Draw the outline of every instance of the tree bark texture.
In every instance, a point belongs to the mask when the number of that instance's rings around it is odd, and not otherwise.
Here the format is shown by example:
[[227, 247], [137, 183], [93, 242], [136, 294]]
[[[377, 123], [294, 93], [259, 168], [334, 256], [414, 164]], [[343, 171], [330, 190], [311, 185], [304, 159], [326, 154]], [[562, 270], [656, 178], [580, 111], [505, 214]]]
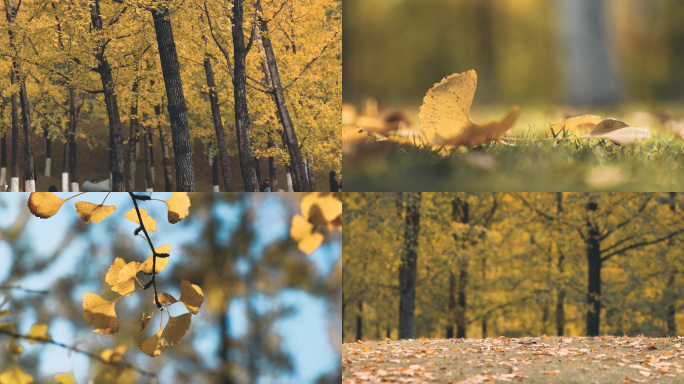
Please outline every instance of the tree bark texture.
[[275, 54], [270, 40], [268, 37], [268, 28], [267, 21], [260, 17], [260, 28], [263, 33], [261, 37], [268, 65], [268, 68], [274, 90], [274, 95], [277, 109], [283, 129], [286, 146], [290, 155], [291, 164], [293, 172], [295, 191], [304, 192], [309, 192], [310, 188], [304, 167], [304, 163], [299, 146], [296, 134], [286, 103], [279, 75]]
[[162, 109], [161, 105], [155, 105], [155, 112], [157, 117], [157, 121], [160, 140], [162, 151], [162, 162], [164, 173], [165, 184], [165, 188], [166, 192], [170, 192], [173, 190], [172, 175], [171, 164], [169, 152], [167, 136], [162, 121], [161, 117], [162, 113], [161, 114]]
[[77, 152], [76, 137], [78, 121], [81, 106], [78, 95], [71, 86], [69, 89], [69, 128], [67, 134], [67, 138], [69, 162], [69, 172], [71, 180], [72, 192], [78, 192], [77, 160]]
[[133, 101], [130, 110], [130, 130], [128, 152], [128, 178], [127, 185], [128, 191], [135, 191], [136, 161], [136, 147], [139, 124], [137, 115], [138, 113], [138, 99], [139, 101], [138, 89], [139, 83], [137, 77], [132, 85]]
[[211, 62], [209, 57], [205, 57], [204, 64], [205, 73], [209, 90], [209, 96], [212, 113], [213, 122], [216, 134], [217, 143], [221, 168], [225, 191], [229, 193], [233, 191], [230, 163], [227, 147], [224, 129], [220, 112], [218, 94], [212, 67]]
[[356, 340], [363, 340], [363, 300], [359, 300], [358, 303], [358, 308], [356, 316]]
[[[273, 156], [269, 156], [268, 159], [270, 184], [271, 188], [271, 192], [278, 192], [278, 181], [276, 169], [277, 164], [276, 163], [276, 158]], [[269, 149], [275, 148], [275, 144], [272, 133], [269, 130], [268, 137], [268, 141], [267, 145]]]
[[[110, 132], [110, 169], [112, 180], [112, 191], [118, 192], [126, 190], [125, 186], [124, 167], [123, 138], [122, 130], [116, 93], [115, 92], [111, 66], [105, 54], [105, 43], [101, 43], [96, 49], [95, 55], [98, 64], [97, 71], [100, 75], [102, 83], [109, 122]], [[91, 16], [93, 28], [99, 31], [103, 30], [102, 22], [99, 5], [99, 0], [94, 0], [91, 4]]]
[[51, 176], [51, 139], [49, 138], [48, 125], [50, 124], [45, 121], [43, 123], [43, 129], [45, 148], [45, 165], [44, 176], [49, 177]]
[[404, 240], [403, 248], [401, 252], [401, 263], [399, 267], [399, 289], [400, 293], [399, 314], [399, 339], [410, 339], [414, 337], [414, 325], [415, 303], [418, 238], [420, 227], [420, 214], [421, 194], [418, 192], [404, 192], [406, 213], [405, 217]]
[[[18, 103], [17, 101], [18, 97], [16, 93], [11, 94], [11, 119], [12, 123], [11, 146], [11, 179], [12, 179], [10, 192], [19, 192], [17, 183], [19, 172], [19, 167], [17, 154], [18, 154], [19, 119], [18, 107]], [[17, 81], [16, 75], [12, 70], [11, 75], [11, 84], [14, 85]]]
[[[565, 288], [560, 284], [556, 291], [556, 306], [555, 311], [556, 329], [556, 333], [559, 337], [564, 335], [565, 319], [564, 302], [566, 294]], [[558, 276], [563, 276], [564, 270], [564, 253], [559, 251], [559, 256], [556, 265]], [[556, 195], [557, 214], [559, 218], [563, 211], [563, 193], [559, 191]], [[562, 233], [559, 236], [560, 239], [563, 235]]]
[[[588, 336], [598, 336], [600, 329], [601, 291], [601, 272], [602, 264], [600, 244], [600, 234], [598, 229], [587, 217], [587, 225], [588, 229], [587, 234], [586, 252], [588, 263], [588, 287], [587, 300], [589, 307], [587, 314], [587, 320], [586, 327]], [[589, 213], [590, 217], [593, 214]]]
[[167, 11], [161, 12], [151, 9], [153, 18], [168, 102], [168, 110], [170, 119], [176, 174], [176, 182], [178, 191], [195, 191], [195, 181], [192, 152], [192, 142], [190, 137], [186, 103], [183, 91], [177, 54], [171, 23], [168, 17]]

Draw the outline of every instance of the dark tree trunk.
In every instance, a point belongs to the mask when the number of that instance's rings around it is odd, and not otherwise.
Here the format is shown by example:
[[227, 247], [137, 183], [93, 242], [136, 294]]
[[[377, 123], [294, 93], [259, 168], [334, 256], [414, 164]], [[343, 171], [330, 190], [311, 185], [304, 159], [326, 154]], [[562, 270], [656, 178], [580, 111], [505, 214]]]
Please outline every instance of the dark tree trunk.
[[[485, 256], [483, 256], [482, 263], [482, 273], [483, 289], [482, 287], [483, 292], [487, 292], [487, 280], [486, 276], [487, 266], [486, 260], [487, 260]], [[487, 332], [487, 316], [482, 316], [481, 321], [482, 338], [486, 338]]]
[[154, 153], [153, 136], [152, 127], [150, 126], [147, 131], [148, 135], [148, 139], [150, 155], [150, 162], [151, 170], [150, 172], [152, 184], [153, 186], [155, 183], [155, 179], [154, 158]]
[[67, 137], [69, 162], [69, 176], [71, 179], [71, 191], [75, 192], [79, 191], [79, 188], [77, 172], [77, 154], [76, 135], [79, 115], [80, 113], [80, 107], [78, 95], [73, 88], [69, 87], [69, 129], [67, 133]]
[[[269, 171], [269, 176], [271, 188], [271, 192], [278, 192], [278, 182], [276, 168], [276, 158], [273, 156], [268, 157]], [[275, 148], [275, 143], [272, 135], [269, 130], [268, 137], [268, 148], [271, 149]]]
[[467, 301], [466, 292], [468, 277], [468, 264], [467, 260], [464, 260], [459, 263], [459, 275], [457, 291], [458, 305], [456, 323], [456, 338], [466, 338], [467, 322]]
[[160, 58], [168, 102], [168, 110], [170, 120], [176, 172], [177, 191], [195, 191], [195, 184], [192, 151], [192, 146], [187, 115], [187, 109], [182, 86], [179, 66], [171, 23], [168, 17], [168, 10], [160, 11], [152, 8], [151, 12], [153, 17]]
[[45, 121], [43, 123], [43, 129], [45, 148], [45, 165], [44, 176], [51, 177], [51, 141], [48, 129], [49, 123]]
[[[602, 262], [600, 244], [600, 234], [598, 228], [587, 217], [587, 225], [588, 229], [587, 236], [586, 251], [588, 262], [588, 287], [587, 300], [589, 307], [587, 314], [587, 322], [586, 327], [588, 336], [598, 336], [600, 329], [601, 291], [601, 274]], [[589, 203], [588, 210], [594, 211], [596, 208], [595, 203]]]
[[157, 118], [158, 129], [160, 138], [160, 142], [162, 150], [162, 162], [164, 173], [165, 184], [166, 192], [171, 192], [173, 188], [172, 181], [171, 160], [170, 162], [168, 143], [166, 133], [161, 119], [162, 111], [161, 105], [155, 105], [155, 111]]
[[363, 301], [359, 299], [358, 306], [358, 311], [356, 317], [356, 340], [363, 340], [363, 333], [362, 335], [363, 327]]
[[143, 114], [144, 127], [143, 132], [144, 151], [145, 157], [145, 164], [146, 186], [146, 191], [149, 192], [153, 191], [154, 184], [152, 178], [151, 155], [151, 144], [149, 140], [149, 126], [146, 126], [149, 122], [146, 115]]
[[285, 143], [289, 153], [293, 171], [295, 191], [306, 192], [310, 191], [310, 187], [306, 175], [304, 167], [304, 163], [299, 146], [296, 134], [286, 103], [280, 79], [276, 60], [273, 48], [268, 33], [268, 28], [267, 21], [260, 17], [260, 28], [263, 33], [261, 37], [268, 65], [268, 68], [274, 90], [275, 101], [278, 113], [283, 129], [285, 139]]
[[245, 192], [255, 192], [259, 191], [259, 183], [257, 178], [256, 169], [251, 147], [251, 140], [249, 134], [249, 129], [250, 123], [247, 104], [246, 91], [246, 61], [247, 49], [245, 45], [245, 39], [243, 27], [243, 12], [244, 0], [233, 0], [233, 19], [232, 32], [234, 52], [234, 72], [233, 81], [235, 109], [235, 118], [240, 164], [244, 187]]
[[[18, 150], [19, 122], [19, 118], [17, 97], [17, 93], [13, 93], [11, 96], [11, 118], [12, 122], [11, 155], [11, 192], [19, 192], [18, 181], [19, 170], [18, 157], [17, 158]], [[11, 74], [11, 84], [14, 85], [17, 81], [16, 75], [13, 71]]]
[[[563, 286], [560, 284], [556, 291], [556, 307], [555, 311], [556, 329], [556, 333], [559, 337], [564, 335], [565, 319], [564, 303], [566, 292]], [[563, 193], [559, 191], [556, 195], [557, 211], [559, 217], [563, 211]], [[564, 270], [564, 253], [560, 252], [557, 264], [557, 271], [559, 276], [563, 276]]]
[[215, 192], [219, 192], [219, 184], [218, 169], [218, 156], [214, 153], [212, 160], [212, 191]]
[[257, 175], [257, 179], [260, 185], [261, 185], [263, 178], [262, 180], [260, 165], [258, 158], [254, 157], [254, 161], [256, 173]]
[[[677, 336], [676, 315], [676, 309], [677, 299], [675, 285], [677, 272], [673, 271], [670, 271], [668, 277], [667, 286], [665, 290], [665, 315], [668, 332], [668, 336]], [[677, 192], [670, 192], [670, 210], [674, 216], [676, 213], [676, 200]], [[669, 243], [672, 247], [676, 246], [674, 238], [670, 238]]]
[[[96, 48], [95, 56], [98, 63], [97, 71], [100, 75], [102, 83], [109, 122], [110, 132], [110, 169], [112, 180], [112, 191], [118, 192], [126, 190], [125, 182], [124, 169], [123, 137], [118, 105], [117, 98], [114, 88], [114, 84], [111, 67], [105, 54], [105, 43]], [[99, 31], [103, 31], [102, 20], [100, 15], [99, 0], [94, 0], [91, 4], [91, 16], [93, 28]]]
[[400, 293], [399, 314], [399, 339], [410, 339], [414, 337], [414, 323], [416, 278], [417, 260], [418, 240], [420, 228], [420, 210], [421, 196], [419, 192], [405, 192], [405, 203], [406, 211], [404, 235], [404, 244], [401, 253], [401, 263], [399, 267], [399, 289]]
[[446, 328], [446, 338], [449, 339], [453, 338], [454, 334], [454, 327], [452, 321], [452, 319], [455, 323], [456, 317], [456, 297], [455, 293], [456, 289], [456, 282], [454, 273], [450, 269], [449, 274], [449, 285], [448, 290], [449, 294], [448, 301], [448, 324]]
[[222, 120], [219, 105], [218, 94], [212, 67], [211, 62], [209, 57], [205, 57], [204, 62], [204, 66], [207, 82], [209, 89], [209, 95], [215, 132], [216, 132], [217, 143], [225, 191], [229, 192], [233, 191], [230, 163]]
[[137, 77], [132, 85], [133, 101], [130, 110], [130, 134], [128, 152], [128, 178], [127, 187], [128, 191], [135, 191], [136, 163], [136, 147], [138, 131], [138, 99], [139, 101], [138, 89], [139, 83]]
[[7, 149], [6, 140], [6, 134], [4, 131], [0, 140], [0, 189], [4, 189], [7, 180], [6, 179], [7, 174], [6, 173], [6, 153]]
[[[29, 102], [26, 89], [25, 82], [21, 82], [20, 89], [20, 102], [22, 109], [22, 119], [24, 139], [24, 175], [25, 181], [24, 190], [27, 192], [31, 192], [35, 191], [35, 171], [32, 141], [32, 132], [30, 118]], [[16, 70], [21, 71], [17, 61]]]
[[[62, 174], [62, 192], [69, 192], [69, 144], [67, 141], [64, 145], [63, 155]], [[68, 130], [67, 132], [67, 138], [68, 136]]]

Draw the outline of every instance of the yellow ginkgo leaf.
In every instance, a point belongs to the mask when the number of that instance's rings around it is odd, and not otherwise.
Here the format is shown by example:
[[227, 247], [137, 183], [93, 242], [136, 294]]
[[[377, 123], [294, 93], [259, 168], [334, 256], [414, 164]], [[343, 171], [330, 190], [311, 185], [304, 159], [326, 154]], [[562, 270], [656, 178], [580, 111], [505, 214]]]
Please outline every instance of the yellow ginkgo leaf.
[[51, 192], [32, 192], [28, 200], [28, 207], [31, 213], [36, 216], [41, 218], [46, 219], [56, 214], [66, 200], [60, 198]]
[[311, 208], [316, 202], [320, 195], [320, 192], [311, 192], [313, 193], [306, 194], [302, 199], [300, 205], [302, 211], [302, 215], [306, 218], [308, 219], [310, 215], [310, 212]]
[[[144, 262], [140, 266], [138, 270], [146, 274], [152, 274], [153, 258], [153, 254], [151, 254], [149, 258]], [[168, 264], [169, 260], [169, 257], [165, 257], [163, 258], [157, 257], [156, 261], [155, 270], [155, 274], [159, 274]], [[156, 247], [155, 250], [158, 253], [163, 253], [170, 254], [171, 248], [170, 244], [166, 244], [159, 247]]]
[[87, 322], [94, 325], [94, 331], [103, 334], [112, 334], [118, 332], [119, 326], [115, 311], [115, 306], [116, 302], [111, 302], [103, 299], [98, 295], [91, 293], [86, 293], [83, 299], [84, 317]]
[[[144, 209], [140, 209], [140, 212], [145, 228], [148, 232], [156, 232], [156, 220], [151, 217], [152, 216], [147, 215], [147, 211]], [[128, 211], [124, 216], [131, 221], [139, 224], [139, 221], [136, 209], [135, 208]]]
[[551, 130], [557, 134], [563, 129], [576, 134], [585, 134], [589, 132], [598, 124], [603, 120], [601, 117], [594, 115], [583, 115], [566, 119], [554, 124], [544, 132], [545, 135], [551, 133]]
[[645, 128], [633, 127], [619, 120], [612, 118], [607, 118], [595, 126], [590, 133], [581, 137], [600, 138], [604, 138], [609, 140], [618, 145], [632, 145], [639, 141], [647, 139], [651, 137], [649, 130]]
[[117, 279], [117, 287], [122, 289], [117, 293], [124, 294], [131, 295], [132, 291], [135, 287], [135, 283], [136, 275], [140, 268], [142, 264], [138, 262], [133, 261], [126, 264], [122, 267], [118, 274]]
[[16, 355], [23, 353], [23, 348], [18, 344], [17, 339], [15, 339], [8, 345], [8, 349], [11, 354]]
[[319, 196], [309, 210], [308, 221], [313, 224], [320, 225], [326, 225], [334, 220], [342, 214], [342, 202], [332, 194], [327, 194], [325, 195]]
[[165, 293], [162, 292], [157, 295], [157, 298], [161, 304], [172, 304], [178, 302], [171, 294]]
[[106, 275], [105, 280], [111, 287], [112, 290], [122, 295], [130, 296], [135, 288], [135, 282], [134, 278], [135, 272], [132, 277], [126, 279], [126, 278], [121, 278], [121, 273], [122, 269], [126, 267], [127, 264], [125, 262], [122, 258], [116, 258], [114, 263], [110, 267]]
[[489, 123], [481, 126], [472, 122], [470, 118], [470, 111], [477, 84], [477, 74], [473, 69], [469, 71], [448, 76], [429, 90], [424, 98], [419, 115], [419, 124], [424, 136], [434, 145], [451, 145], [455, 146], [466, 145], [474, 146], [497, 140], [513, 126], [519, 114], [519, 109], [514, 106], [503, 120]]
[[112, 206], [105, 206], [91, 203], [83, 201], [75, 202], [76, 209], [81, 218], [84, 223], [92, 222], [97, 223], [103, 220], [108, 216], [112, 214], [116, 207]]
[[311, 255], [324, 241], [324, 237], [322, 234], [315, 232], [298, 242], [298, 247], [301, 251], [307, 255]]
[[153, 314], [151, 314], [143, 313], [143, 316], [141, 322], [141, 327], [140, 331], [144, 330], [144, 329], [148, 324], [151, 320], [153, 316]]
[[120, 361], [128, 347], [126, 344], [118, 345], [115, 349], [106, 349], [101, 352], [100, 356], [104, 361], [109, 363], [114, 362]]
[[76, 384], [76, 382], [74, 378], [72, 373], [67, 373], [63, 374], [56, 374], [53, 378], [60, 384]]
[[179, 301], [183, 302], [189, 312], [196, 315], [204, 299], [204, 295], [202, 289], [197, 285], [192, 284], [187, 280], [183, 279], [181, 282], [181, 296]]
[[29, 343], [34, 344], [32, 343], [40, 342], [41, 340], [45, 341], [51, 339], [50, 335], [47, 335], [48, 325], [43, 323], [35, 323], [32, 327], [28, 335], [31, 339], [28, 339]]
[[317, 232], [312, 233], [314, 225], [301, 216], [297, 215], [293, 217], [290, 234], [293, 240], [298, 243], [298, 248], [307, 255], [309, 255], [322, 244], [324, 237], [323, 235]]
[[166, 346], [159, 345], [159, 341], [163, 331], [160, 329], [155, 335], [148, 339], [143, 342], [140, 347], [140, 350], [145, 353], [151, 357], [154, 357], [159, 355], [165, 350]]
[[177, 343], [185, 334], [189, 328], [191, 323], [191, 313], [187, 313], [176, 317], [170, 317], [163, 331], [159, 340], [159, 345], [165, 347]]
[[174, 192], [170, 198], [166, 202], [168, 209], [168, 219], [169, 223], [174, 224], [180, 221], [189, 214], [189, 206], [191, 205], [189, 197], [186, 192]]
[[28, 384], [33, 383], [33, 377], [30, 375], [22, 371], [16, 364], [13, 368], [0, 374], [0, 384]]

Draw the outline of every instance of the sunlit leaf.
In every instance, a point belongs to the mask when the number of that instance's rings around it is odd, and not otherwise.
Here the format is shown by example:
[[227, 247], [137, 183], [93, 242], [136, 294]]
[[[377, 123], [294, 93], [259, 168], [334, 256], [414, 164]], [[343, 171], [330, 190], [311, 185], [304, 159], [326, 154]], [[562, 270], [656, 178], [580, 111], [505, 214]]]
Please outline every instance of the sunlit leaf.
[[168, 219], [169, 223], [174, 224], [180, 221], [189, 214], [189, 207], [191, 204], [188, 194], [185, 192], [174, 192], [170, 198], [166, 202], [168, 209]]
[[51, 339], [50, 334], [49, 336], [47, 332], [48, 328], [48, 325], [43, 323], [35, 323], [28, 334], [29, 338], [30, 337], [34, 339], [28, 339], [29, 343], [33, 344], [33, 343], [40, 342], [35, 340], [41, 340], [45, 341]]
[[201, 289], [198, 285], [191, 284], [188, 280], [183, 279], [181, 282], [181, 296], [179, 301], [183, 302], [189, 312], [193, 314], [197, 314], [200, 307], [204, 299], [204, 295]]
[[319, 196], [309, 210], [308, 218], [310, 223], [321, 225], [327, 224], [339, 217], [342, 213], [342, 202], [332, 194], [326, 194], [328, 195]]
[[115, 362], [120, 361], [128, 347], [126, 344], [118, 345], [115, 349], [106, 349], [101, 352], [100, 356], [104, 361], [109, 362]]
[[84, 317], [87, 322], [94, 325], [94, 331], [103, 334], [112, 334], [118, 332], [119, 327], [118, 322], [115, 312], [115, 306], [116, 302], [111, 302], [103, 299], [98, 295], [91, 293], [86, 293], [83, 299]]
[[105, 206], [91, 203], [83, 201], [75, 202], [76, 209], [81, 218], [84, 223], [92, 222], [97, 223], [105, 219], [105, 218], [113, 213], [116, 207], [112, 206]]
[[170, 345], [176, 344], [185, 334], [189, 328], [191, 323], [191, 313], [187, 313], [176, 317], [170, 317], [167, 323], [159, 340], [159, 345], [164, 347]]
[[293, 240], [298, 243], [298, 248], [307, 255], [309, 255], [322, 244], [324, 237], [323, 235], [317, 232], [312, 233], [313, 228], [313, 224], [309, 223], [304, 217], [297, 215], [293, 217], [290, 234]]
[[601, 117], [594, 115], [583, 115], [566, 119], [560, 122], [553, 124], [550, 128], [545, 131], [545, 134], [551, 133], [551, 128], [557, 134], [563, 129], [569, 132], [582, 135], [588, 133], [598, 124], [603, 120]]
[[0, 384], [28, 384], [33, 383], [33, 377], [30, 375], [24, 372], [16, 365], [13, 368], [0, 374]]
[[[140, 213], [146, 230], [149, 232], [156, 232], [156, 220], [151, 217], [152, 216], [147, 215], [147, 211], [144, 209], [140, 209]], [[135, 223], [140, 224], [138, 218], [137, 212], [135, 208], [129, 210], [125, 215], [126, 218]]]
[[53, 378], [60, 384], [76, 384], [76, 382], [74, 378], [72, 373], [69, 373], [65, 374], [56, 374]]
[[28, 207], [31, 213], [36, 216], [45, 219], [51, 217], [57, 213], [66, 200], [60, 198], [51, 192], [32, 192], [28, 200]]
[[161, 304], [172, 304], [178, 302], [172, 295], [167, 293], [162, 292], [157, 295], [157, 298]]
[[166, 346], [159, 345], [159, 341], [163, 331], [160, 329], [155, 335], [148, 339], [143, 342], [140, 347], [140, 350], [145, 353], [151, 357], [154, 357], [159, 355], [165, 350]]
[[140, 331], [144, 330], [144, 329], [148, 324], [151, 320], [153, 316], [153, 314], [151, 314], [143, 313], [142, 319], [141, 322], [141, 326]]
[[602, 138], [608, 139], [611, 141], [619, 145], [632, 145], [639, 141], [647, 139], [651, 137], [649, 130], [644, 128], [632, 127], [621, 121], [613, 118], [609, 118], [604, 120], [593, 128], [591, 132], [583, 137]]
[[470, 117], [470, 111], [477, 84], [477, 75], [474, 69], [466, 72], [454, 74], [446, 77], [439, 83], [429, 90], [423, 100], [419, 115], [419, 122], [420, 128], [424, 135], [433, 145], [451, 145], [455, 146], [466, 145], [474, 146], [497, 140], [510, 129], [512, 128], [519, 114], [519, 110], [516, 106], [512, 108], [504, 119], [483, 125], [474, 124]]
[[134, 279], [135, 273], [129, 278], [125, 278], [128, 270], [123, 274], [120, 273], [126, 266], [125, 261], [121, 258], [116, 258], [114, 263], [110, 267], [106, 275], [105, 280], [111, 287], [112, 290], [122, 295], [130, 296], [135, 288], [135, 281]]
[[[151, 254], [149, 258], [144, 262], [140, 266], [138, 270], [146, 274], [152, 274], [153, 261], [153, 254]], [[159, 274], [168, 264], [169, 260], [169, 257], [161, 258], [157, 257], [156, 261], [155, 270], [155, 274]], [[163, 253], [170, 254], [171, 248], [170, 244], [166, 244], [159, 247], [156, 247], [155, 250], [158, 253]]]

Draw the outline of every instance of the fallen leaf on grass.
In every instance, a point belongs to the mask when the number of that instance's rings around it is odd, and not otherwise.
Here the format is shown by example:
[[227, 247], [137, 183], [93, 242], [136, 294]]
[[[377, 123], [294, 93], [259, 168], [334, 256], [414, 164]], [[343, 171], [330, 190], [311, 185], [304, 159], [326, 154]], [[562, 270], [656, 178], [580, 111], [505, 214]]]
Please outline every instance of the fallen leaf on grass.
[[644, 140], [650, 138], [650, 134], [649, 130], [644, 128], [632, 127], [621, 121], [613, 118], [609, 118], [602, 121], [592, 129], [589, 134], [581, 137], [600, 138], [608, 139], [618, 145], [632, 145], [638, 141]]
[[428, 141], [434, 145], [449, 145], [453, 146], [468, 145], [475, 146], [498, 140], [505, 133], [512, 128], [520, 112], [518, 107], [513, 107], [504, 119], [483, 125], [479, 125], [473, 122], [470, 117], [470, 111], [477, 84], [477, 75], [474, 69], [464, 72], [451, 75], [446, 77], [427, 92], [420, 110], [419, 119], [421, 130]]
[[585, 134], [589, 132], [604, 119], [595, 115], [583, 115], [566, 119], [560, 122], [554, 124], [543, 133], [546, 135], [553, 132], [557, 133], [564, 129], [569, 132], [580, 134]]

